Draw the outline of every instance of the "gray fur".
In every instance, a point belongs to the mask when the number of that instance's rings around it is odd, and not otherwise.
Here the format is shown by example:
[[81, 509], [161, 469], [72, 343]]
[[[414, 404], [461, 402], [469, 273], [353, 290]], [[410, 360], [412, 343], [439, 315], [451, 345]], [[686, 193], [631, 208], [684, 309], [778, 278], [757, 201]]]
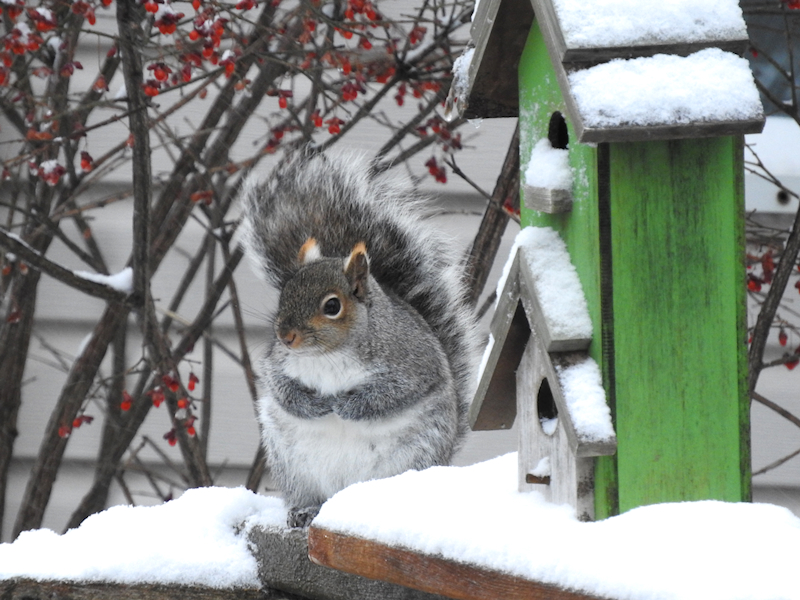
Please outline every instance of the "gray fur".
[[[272, 476], [285, 493], [290, 507], [290, 525], [305, 525], [332, 493], [356, 481], [387, 476], [449, 462], [467, 428], [466, 410], [474, 388], [477, 344], [472, 313], [464, 298], [462, 268], [455, 248], [422, 219], [421, 201], [406, 181], [368, 177], [368, 163], [353, 156], [300, 155], [279, 169], [265, 184], [249, 181], [242, 192], [244, 240], [251, 258], [282, 293], [275, 327], [301, 326], [306, 314], [317, 307], [316, 294], [338, 284], [339, 271], [356, 243], [365, 242], [369, 259], [366, 298], [350, 298], [355, 308], [353, 320], [311, 348], [291, 349], [276, 338], [259, 368], [264, 392], [258, 409]], [[313, 236], [326, 257], [315, 269], [329, 271], [332, 283], [297, 260], [299, 248]]]

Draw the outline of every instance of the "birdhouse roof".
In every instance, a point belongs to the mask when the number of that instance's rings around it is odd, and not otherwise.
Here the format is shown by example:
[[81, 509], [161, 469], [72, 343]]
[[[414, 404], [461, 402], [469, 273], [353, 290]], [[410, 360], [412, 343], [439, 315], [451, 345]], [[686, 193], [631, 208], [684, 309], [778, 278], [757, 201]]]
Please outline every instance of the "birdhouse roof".
[[758, 132], [763, 128], [764, 113], [749, 65], [741, 55], [748, 46], [746, 27], [737, 0], [674, 0], [670, 2], [637, 0], [600, 0], [588, 3], [581, 0], [480, 0], [473, 15], [472, 45], [456, 62], [448, 112], [470, 118], [519, 116], [517, 69], [533, 21], [541, 30], [572, 123], [581, 142], [601, 142], [698, 137]]
[[579, 456], [593, 456], [613, 453], [616, 447], [616, 439], [597, 364], [585, 353], [592, 340], [592, 325], [582, 287], [565, 245], [557, 232], [550, 228], [526, 227], [518, 235], [498, 288], [498, 303], [491, 326], [492, 338], [486, 350], [475, 397], [470, 410], [470, 423], [475, 430], [510, 428], [516, 415], [516, 372], [526, 346], [531, 343], [540, 345], [543, 353], [549, 357], [545, 370], [552, 382], [551, 389], [572, 450]]

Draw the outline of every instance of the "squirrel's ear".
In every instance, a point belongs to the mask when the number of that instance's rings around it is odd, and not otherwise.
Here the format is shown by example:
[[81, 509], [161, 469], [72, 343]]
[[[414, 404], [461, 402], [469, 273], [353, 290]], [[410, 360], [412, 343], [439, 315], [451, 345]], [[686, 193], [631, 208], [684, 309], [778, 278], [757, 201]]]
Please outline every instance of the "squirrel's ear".
[[344, 268], [344, 273], [351, 287], [353, 294], [360, 300], [365, 300], [367, 293], [367, 284], [369, 272], [369, 263], [364, 242], [359, 242], [353, 248]]
[[301, 266], [315, 261], [321, 258], [322, 255], [317, 242], [315, 238], [311, 237], [302, 245], [298, 253], [298, 262]]

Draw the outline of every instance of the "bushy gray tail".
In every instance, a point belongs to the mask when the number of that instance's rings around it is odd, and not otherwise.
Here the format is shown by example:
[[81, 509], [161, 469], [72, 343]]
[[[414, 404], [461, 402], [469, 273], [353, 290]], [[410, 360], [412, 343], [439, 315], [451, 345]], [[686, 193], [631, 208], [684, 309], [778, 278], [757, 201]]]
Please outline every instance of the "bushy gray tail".
[[473, 312], [465, 298], [462, 263], [456, 246], [425, 221], [421, 198], [406, 181], [388, 177], [369, 177], [369, 161], [353, 155], [300, 154], [278, 168], [267, 181], [259, 182], [251, 178], [242, 191], [244, 239], [252, 258], [262, 266], [268, 280], [280, 289], [298, 268], [297, 253], [308, 237], [315, 237], [324, 256], [348, 256], [354, 244], [362, 240], [366, 244], [372, 274], [382, 287], [405, 300], [419, 312], [440, 340], [447, 355], [460, 400], [460, 429], [466, 431], [466, 412], [476, 384], [475, 363], [478, 347]]

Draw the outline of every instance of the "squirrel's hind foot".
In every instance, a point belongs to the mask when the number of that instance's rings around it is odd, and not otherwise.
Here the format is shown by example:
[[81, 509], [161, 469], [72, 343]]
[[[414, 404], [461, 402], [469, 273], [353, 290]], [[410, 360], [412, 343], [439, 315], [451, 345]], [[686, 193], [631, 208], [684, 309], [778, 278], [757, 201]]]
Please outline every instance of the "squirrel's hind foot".
[[307, 528], [318, 514], [321, 507], [319, 504], [314, 506], [300, 507], [293, 507], [289, 509], [288, 514], [287, 523], [290, 528]]

